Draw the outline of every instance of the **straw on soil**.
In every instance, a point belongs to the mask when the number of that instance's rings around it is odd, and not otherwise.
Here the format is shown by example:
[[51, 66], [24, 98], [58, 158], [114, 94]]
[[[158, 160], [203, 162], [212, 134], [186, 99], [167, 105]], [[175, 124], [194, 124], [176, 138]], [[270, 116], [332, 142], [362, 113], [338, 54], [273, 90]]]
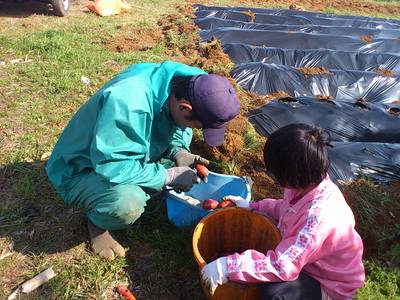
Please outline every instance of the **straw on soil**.
[[240, 88], [237, 92], [239, 99], [242, 99], [242, 103], [244, 104], [242, 107], [243, 111], [246, 112], [252, 109], [260, 107], [265, 105], [271, 100], [277, 98], [290, 97], [290, 95], [283, 91], [280, 91], [266, 95], [260, 95]]
[[379, 67], [375, 69], [375, 72], [382, 76], [391, 77], [397, 76], [396, 75], [396, 73], [394, 71], [380, 67]]
[[290, 4], [289, 7], [289, 9], [294, 10], [299, 10], [303, 11], [305, 10], [303, 6], [296, 4]]
[[147, 28], [143, 28], [124, 26], [120, 27], [121, 32], [111, 39], [106, 42], [104, 46], [109, 50], [124, 53], [128, 52], [145, 51], [151, 49], [162, 41], [162, 31], [159, 29]]
[[250, 16], [251, 20], [250, 18], [250, 22], [255, 22], [256, 16], [256, 14], [250, 10], [246, 11], [243, 12], [243, 13], [249, 16]]
[[365, 0], [359, 1], [328, 0], [323, 1], [319, 0], [299, 0], [293, 1], [271, 0], [239, 0], [239, 2], [247, 6], [261, 6], [276, 5], [280, 6], [293, 4], [295, 1], [295, 7], [301, 7], [307, 10], [316, 11], [323, 11], [327, 9], [327, 8], [336, 10], [345, 11], [353, 11], [367, 16], [371, 16], [371, 11], [375, 14], [384, 14], [388, 16], [394, 16], [396, 17], [400, 15], [400, 6], [398, 2], [392, 1], [386, 1], [382, 2]]
[[[173, 59], [187, 64], [196, 66], [208, 72], [230, 77], [229, 72], [234, 66], [227, 54], [223, 52], [220, 42], [213, 37], [210, 42], [202, 43], [198, 43], [198, 28], [192, 22], [188, 22], [187, 17], [194, 17], [192, 6], [185, 6], [177, 10], [185, 12], [182, 14], [170, 14], [162, 17], [158, 22], [164, 37], [166, 46], [166, 54], [170, 56]], [[179, 43], [176, 41], [177, 37], [183, 37], [185, 38], [184, 42]]]
[[331, 101], [335, 98], [331, 96], [321, 95], [316, 95], [315, 98], [320, 101], [322, 101], [333, 102]]
[[372, 36], [368, 35], [362, 35], [361, 37], [360, 35], [360, 40], [364, 41], [365, 43], [369, 44], [373, 42], [373, 40]]
[[327, 68], [323, 67], [301, 67], [296, 69], [301, 73], [305, 75], [322, 75], [326, 74], [330, 75], [332, 74]]

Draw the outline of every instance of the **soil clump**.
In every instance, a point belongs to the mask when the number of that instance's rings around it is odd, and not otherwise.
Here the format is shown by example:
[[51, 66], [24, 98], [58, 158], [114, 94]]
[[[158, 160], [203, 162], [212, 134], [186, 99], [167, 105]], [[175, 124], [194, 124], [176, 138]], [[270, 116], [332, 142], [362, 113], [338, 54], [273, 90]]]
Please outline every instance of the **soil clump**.
[[299, 72], [305, 75], [311, 76], [314, 75], [332, 75], [332, 74], [327, 68], [323, 67], [299, 67], [301, 68], [296, 68]]
[[396, 73], [394, 71], [380, 67], [379, 67], [375, 69], [375, 72], [380, 75], [382, 76], [391, 77], [395, 77], [396, 75]]
[[365, 43], [369, 44], [373, 42], [373, 40], [372, 36], [368, 35], [362, 35], [361, 37], [360, 35], [360, 40], [364, 41]]

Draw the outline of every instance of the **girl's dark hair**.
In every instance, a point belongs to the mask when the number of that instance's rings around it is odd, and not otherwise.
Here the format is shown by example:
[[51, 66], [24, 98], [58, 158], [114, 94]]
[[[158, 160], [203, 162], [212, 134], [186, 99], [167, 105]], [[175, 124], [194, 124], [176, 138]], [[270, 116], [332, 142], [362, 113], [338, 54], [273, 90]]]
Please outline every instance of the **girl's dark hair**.
[[312, 185], [320, 183], [326, 175], [329, 165], [328, 149], [327, 148], [330, 144], [330, 137], [328, 133], [319, 127], [300, 123], [287, 125], [281, 128], [271, 134], [266, 143], [264, 149], [264, 160], [267, 170], [279, 183], [282, 187], [299, 188], [306, 188]]
[[171, 92], [173, 92], [174, 93], [176, 98], [179, 99], [185, 99], [189, 101], [189, 89], [190, 81], [193, 76], [177, 76], [172, 79], [171, 84]]

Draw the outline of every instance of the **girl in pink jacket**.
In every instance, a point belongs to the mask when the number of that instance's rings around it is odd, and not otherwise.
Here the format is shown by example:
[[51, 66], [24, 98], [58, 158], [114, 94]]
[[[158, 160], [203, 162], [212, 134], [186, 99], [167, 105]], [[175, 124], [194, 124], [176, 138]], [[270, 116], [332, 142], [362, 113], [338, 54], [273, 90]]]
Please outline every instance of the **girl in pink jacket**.
[[357, 290], [364, 285], [365, 275], [362, 261], [363, 247], [362, 240], [354, 228], [355, 222], [353, 214], [339, 189], [330, 179], [328, 175], [329, 160], [327, 147], [330, 146], [329, 136], [320, 128], [304, 124], [291, 124], [276, 131], [268, 138], [264, 150], [264, 159], [268, 175], [284, 188], [283, 199], [267, 199], [250, 203], [240, 197], [227, 196], [240, 207], [246, 207], [266, 214], [277, 222], [282, 239], [275, 249], [262, 253], [250, 249], [243, 252], [219, 258], [202, 268], [202, 278], [209, 286], [212, 293], [217, 286], [229, 280], [239, 282], [263, 282], [262, 299], [310, 299], [352, 299]]

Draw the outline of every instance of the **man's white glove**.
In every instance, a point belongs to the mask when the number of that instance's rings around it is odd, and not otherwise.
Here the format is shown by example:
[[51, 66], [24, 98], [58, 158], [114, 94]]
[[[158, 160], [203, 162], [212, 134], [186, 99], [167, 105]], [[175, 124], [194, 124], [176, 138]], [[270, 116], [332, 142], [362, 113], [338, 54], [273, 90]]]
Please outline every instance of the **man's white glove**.
[[180, 150], [173, 158], [176, 163], [177, 167], [184, 166], [188, 166], [193, 167], [197, 164], [202, 164], [207, 166], [210, 162], [206, 159], [205, 159], [198, 155], [195, 155], [185, 150]]
[[229, 200], [235, 203], [237, 207], [245, 208], [249, 208], [250, 207], [249, 200], [247, 200], [239, 196], [229, 195], [222, 197], [223, 200]]
[[198, 182], [198, 177], [196, 173], [192, 168], [188, 167], [175, 167], [167, 169], [166, 170], [166, 178], [165, 185], [173, 187], [174, 189], [178, 191], [182, 191], [186, 192], [190, 190], [194, 183]]
[[203, 280], [208, 287], [210, 291], [211, 295], [213, 295], [215, 291], [218, 286], [228, 282], [227, 259], [228, 258], [224, 256], [219, 258], [215, 260], [203, 267], [201, 271], [201, 275]]

